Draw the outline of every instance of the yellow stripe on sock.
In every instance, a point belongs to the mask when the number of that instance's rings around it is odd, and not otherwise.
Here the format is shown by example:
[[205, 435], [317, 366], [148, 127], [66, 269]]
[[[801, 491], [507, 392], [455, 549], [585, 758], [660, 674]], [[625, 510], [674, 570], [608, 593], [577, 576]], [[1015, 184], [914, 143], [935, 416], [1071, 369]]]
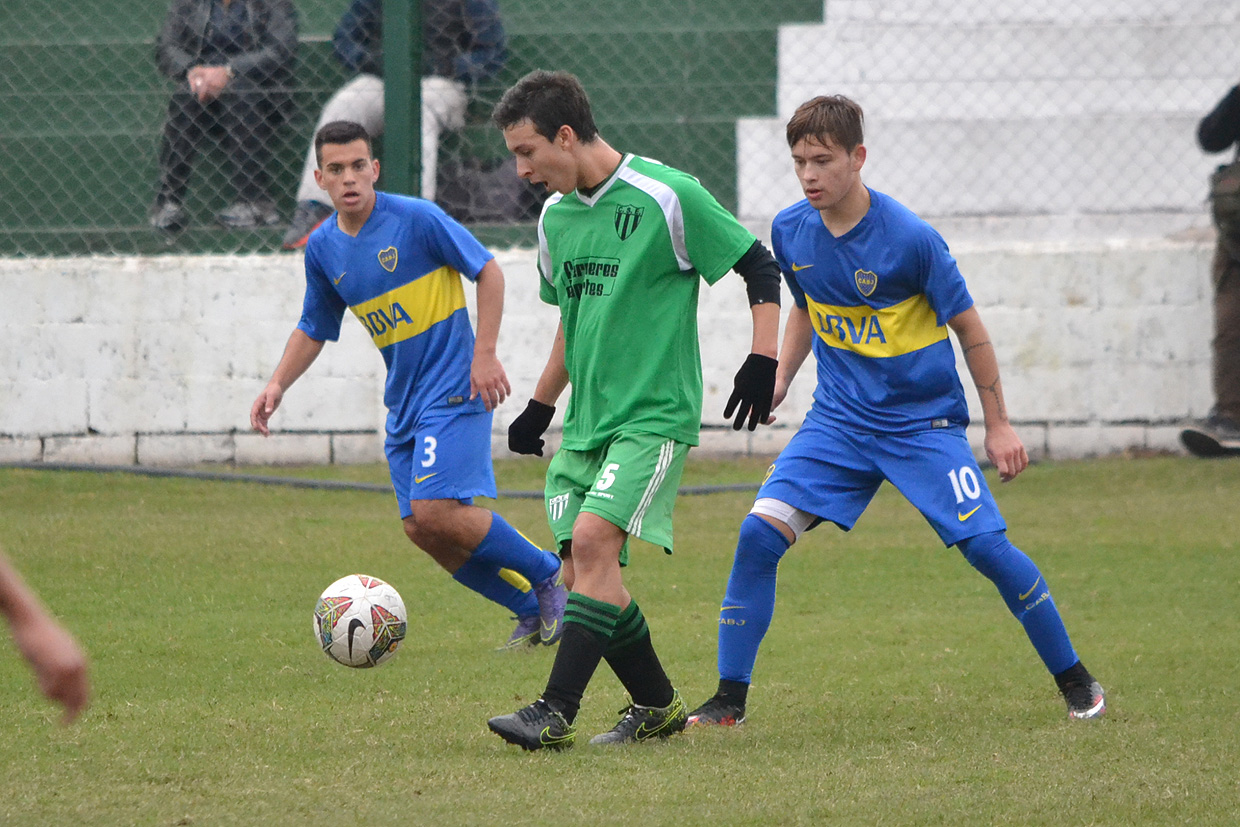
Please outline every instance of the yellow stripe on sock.
[[526, 593], [530, 591], [532, 587], [529, 581], [523, 576], [517, 572], [506, 568], [500, 568], [497, 573], [501, 578], [520, 591]]

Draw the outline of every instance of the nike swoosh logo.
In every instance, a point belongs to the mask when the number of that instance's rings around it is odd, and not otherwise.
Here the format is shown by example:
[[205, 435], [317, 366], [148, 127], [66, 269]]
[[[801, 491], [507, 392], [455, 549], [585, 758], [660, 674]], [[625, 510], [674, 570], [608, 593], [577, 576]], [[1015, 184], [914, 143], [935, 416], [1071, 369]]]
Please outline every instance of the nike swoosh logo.
[[555, 737], [550, 735], [550, 726], [544, 728], [540, 734], [540, 743], [549, 746], [558, 744], [571, 739], [570, 735]]
[[559, 623], [558, 619], [550, 624], [548, 624], [543, 620], [541, 624], [541, 637], [549, 637], [554, 635]]
[[1018, 596], [1018, 600], [1023, 601], [1027, 599], [1034, 591], [1037, 587], [1040, 580], [1040, 575], [1030, 590], [1025, 593]]
[[350, 623], [348, 629], [348, 644], [349, 660], [353, 661], [353, 647], [354, 637], [358, 629], [364, 628], [364, 622], [358, 618], [354, 618]]
[[738, 609], [743, 609], [746, 607], [741, 605], [735, 606], [722, 606], [721, 611], [733, 610]]
[[419, 484], [428, 479], [436, 475], [439, 472], [433, 472], [423, 476], [415, 476], [414, 479], [415, 484]]
[[967, 512], [962, 514], [958, 513], [958, 521], [963, 522], [970, 518], [975, 512], [981, 508], [980, 505]]
[[814, 264], [804, 265], [798, 265], [794, 263], [790, 265], [794, 272], [798, 272], [802, 270], [807, 269], [814, 266]]
[[333, 279], [333, 284], [339, 284], [341, 280], [345, 277], [347, 271], [340, 273], [340, 276]]

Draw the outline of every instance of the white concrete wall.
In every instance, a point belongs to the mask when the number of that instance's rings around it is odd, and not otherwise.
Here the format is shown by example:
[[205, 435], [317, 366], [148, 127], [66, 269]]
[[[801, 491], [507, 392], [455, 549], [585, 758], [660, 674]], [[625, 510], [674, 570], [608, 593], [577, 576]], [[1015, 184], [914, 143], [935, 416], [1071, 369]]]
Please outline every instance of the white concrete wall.
[[[303, 283], [300, 255], [0, 260], [0, 328], [5, 346], [0, 355], [0, 462], [78, 462], [130, 464], [355, 462], [381, 460], [383, 363], [359, 324], [347, 318], [342, 336], [287, 394], [269, 440], [249, 432], [248, 409], [274, 367], [299, 314]], [[1009, 409], [1032, 453], [1061, 459], [1133, 449], [1176, 450], [1176, 422], [1205, 414], [1210, 403], [1208, 342], [1211, 334], [1210, 241], [961, 242], [953, 246], [1000, 354]], [[558, 316], [537, 299], [533, 252], [517, 250], [498, 254], [509, 283], [500, 347], [515, 394], [496, 414], [496, 454], [503, 454], [503, 434], [509, 419], [520, 412], [542, 368]], [[720, 426], [733, 375], [748, 349], [749, 321], [742, 281], [733, 275], [703, 293], [700, 311], [707, 425]], [[705, 451], [767, 454], [780, 449], [812, 398], [812, 364], [807, 364], [780, 413], [780, 427], [752, 434], [709, 427], [702, 436]]]

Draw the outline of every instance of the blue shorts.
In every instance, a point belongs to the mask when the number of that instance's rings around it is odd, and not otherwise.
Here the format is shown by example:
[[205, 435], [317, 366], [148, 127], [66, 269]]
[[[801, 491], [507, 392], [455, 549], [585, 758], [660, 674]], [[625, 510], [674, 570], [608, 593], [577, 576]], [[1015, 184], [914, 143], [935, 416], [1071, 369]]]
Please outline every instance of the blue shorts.
[[470, 502], [475, 496], [493, 497], [497, 494], [491, 455], [492, 413], [484, 411], [463, 413], [439, 409], [425, 412], [416, 423], [413, 439], [405, 443], [385, 445], [391, 478], [398, 502], [402, 519], [412, 515], [411, 501], [449, 499]]
[[950, 546], [975, 535], [1007, 529], [963, 432], [959, 427], [900, 435], [880, 435], [844, 430], [808, 417], [772, 466], [756, 497], [777, 499], [850, 531], [884, 480], [890, 481], [925, 517], [945, 545]]

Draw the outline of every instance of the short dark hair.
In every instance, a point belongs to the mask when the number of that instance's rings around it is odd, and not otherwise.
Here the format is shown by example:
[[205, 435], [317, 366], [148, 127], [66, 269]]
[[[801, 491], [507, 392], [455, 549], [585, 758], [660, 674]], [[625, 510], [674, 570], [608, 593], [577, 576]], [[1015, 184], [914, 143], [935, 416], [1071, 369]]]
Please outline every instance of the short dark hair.
[[365, 140], [368, 154], [373, 156], [373, 148], [371, 136], [362, 125], [351, 121], [338, 120], [327, 123], [319, 129], [315, 136], [314, 145], [316, 164], [321, 167], [322, 163], [322, 148], [324, 144], [347, 144], [357, 140]]
[[560, 127], [564, 125], [571, 127], [583, 143], [591, 143], [598, 135], [588, 97], [578, 78], [565, 71], [536, 70], [526, 75], [505, 92], [493, 111], [492, 117], [499, 129], [504, 130], [524, 120], [529, 120], [537, 132], [548, 140], [553, 140]]
[[792, 147], [802, 139], [811, 138], [825, 144], [828, 137], [849, 153], [864, 142], [863, 128], [864, 114], [859, 104], [842, 95], [816, 97], [800, 105], [786, 126], [786, 137], [788, 145]]

